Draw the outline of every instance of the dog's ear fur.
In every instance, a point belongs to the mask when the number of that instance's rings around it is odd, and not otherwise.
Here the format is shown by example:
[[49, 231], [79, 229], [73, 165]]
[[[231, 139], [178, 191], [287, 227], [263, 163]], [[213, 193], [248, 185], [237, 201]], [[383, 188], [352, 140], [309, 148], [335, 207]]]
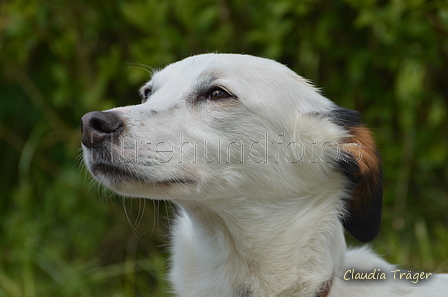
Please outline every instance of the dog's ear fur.
[[380, 226], [382, 203], [382, 176], [381, 161], [376, 147], [370, 132], [362, 123], [358, 113], [349, 109], [339, 108], [332, 113], [333, 122], [347, 130], [350, 136], [343, 140], [340, 149], [340, 157], [337, 162], [337, 167], [348, 179], [348, 196], [346, 200], [345, 208], [346, 212], [341, 219], [345, 229], [358, 240], [362, 242], [367, 242], [372, 240], [377, 236]]

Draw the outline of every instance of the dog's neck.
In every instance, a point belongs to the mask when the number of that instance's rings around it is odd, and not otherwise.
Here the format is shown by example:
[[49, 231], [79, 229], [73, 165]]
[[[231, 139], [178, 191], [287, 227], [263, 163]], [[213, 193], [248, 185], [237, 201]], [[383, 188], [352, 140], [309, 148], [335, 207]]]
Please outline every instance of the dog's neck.
[[172, 280], [180, 296], [233, 296], [237, 297], [250, 296], [316, 296], [326, 281], [330, 280], [343, 264], [346, 248], [342, 228], [337, 210], [338, 197], [317, 197], [307, 196], [266, 200], [243, 198], [224, 199], [202, 202], [179, 202], [183, 211], [178, 220], [173, 236], [173, 259]]

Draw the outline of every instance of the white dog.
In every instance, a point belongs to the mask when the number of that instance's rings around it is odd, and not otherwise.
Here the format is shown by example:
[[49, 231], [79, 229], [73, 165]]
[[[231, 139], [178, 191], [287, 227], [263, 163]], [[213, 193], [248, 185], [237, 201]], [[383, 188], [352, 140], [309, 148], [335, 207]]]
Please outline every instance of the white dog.
[[117, 108], [103, 112], [90, 112], [82, 118], [82, 139], [85, 162], [95, 179], [121, 195], [174, 201], [180, 209], [173, 231], [171, 280], [177, 296], [212, 297], [307, 296], [311, 297], [362, 296], [448, 296], [448, 276], [402, 270], [383, 261], [367, 248], [347, 251], [344, 235], [344, 229], [363, 242], [371, 241], [377, 234], [380, 225], [382, 192], [381, 163], [369, 132], [363, 125], [357, 113], [340, 107], [324, 97], [308, 82], [283, 65], [271, 60], [245, 55], [223, 54], [205, 54], [187, 58], [155, 73], [152, 78], [141, 90], [143, 102], [138, 105]]

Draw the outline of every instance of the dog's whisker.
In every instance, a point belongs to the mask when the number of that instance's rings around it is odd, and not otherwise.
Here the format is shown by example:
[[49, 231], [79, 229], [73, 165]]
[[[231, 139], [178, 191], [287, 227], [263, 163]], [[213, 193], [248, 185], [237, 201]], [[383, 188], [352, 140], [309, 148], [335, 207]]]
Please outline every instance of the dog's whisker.
[[138, 228], [143, 219], [144, 214], [146, 205], [146, 199], [144, 198], [138, 198], [139, 202], [139, 205], [138, 214], [134, 224], [136, 228]]
[[[127, 198], [123, 197], [122, 199], [122, 203], [126, 218], [131, 229], [133, 233], [137, 238], [137, 239], [141, 239], [139, 237], [140, 233], [138, 231], [136, 227], [132, 221], [130, 217], [126, 206], [126, 202]], [[131, 198], [130, 205], [131, 203], [130, 208], [132, 211], [132, 200]]]
[[156, 70], [156, 69], [147, 65], [139, 63], [128, 63], [129, 66], [123, 67], [126, 69], [137, 69], [142, 70], [146, 72], [150, 75], [152, 75]]

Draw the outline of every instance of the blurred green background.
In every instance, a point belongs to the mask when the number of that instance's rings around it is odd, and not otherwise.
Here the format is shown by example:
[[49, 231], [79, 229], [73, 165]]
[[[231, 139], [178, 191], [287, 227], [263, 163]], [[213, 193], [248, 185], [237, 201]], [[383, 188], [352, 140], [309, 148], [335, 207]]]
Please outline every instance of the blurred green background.
[[448, 266], [448, 18], [448, 1], [400, 0], [388, 1], [366, 0], [303, 1], [285, 0], [97, 0], [93, 1], [73, 0], [18, 0], [0, 2], [0, 154], [1, 161], [0, 198], [0, 296], [171, 296], [165, 279], [168, 236], [172, 205], [142, 200], [123, 200], [93, 183], [83, 167], [80, 157], [79, 119], [85, 112], [140, 102], [137, 90], [149, 77], [146, 65], [157, 68], [193, 54], [208, 52], [232, 52], [253, 54], [278, 60], [316, 83], [327, 97], [344, 107], [359, 110], [374, 133], [383, 155], [385, 184], [384, 213], [381, 234], [372, 245], [388, 260], [407, 268], [448, 272]]

